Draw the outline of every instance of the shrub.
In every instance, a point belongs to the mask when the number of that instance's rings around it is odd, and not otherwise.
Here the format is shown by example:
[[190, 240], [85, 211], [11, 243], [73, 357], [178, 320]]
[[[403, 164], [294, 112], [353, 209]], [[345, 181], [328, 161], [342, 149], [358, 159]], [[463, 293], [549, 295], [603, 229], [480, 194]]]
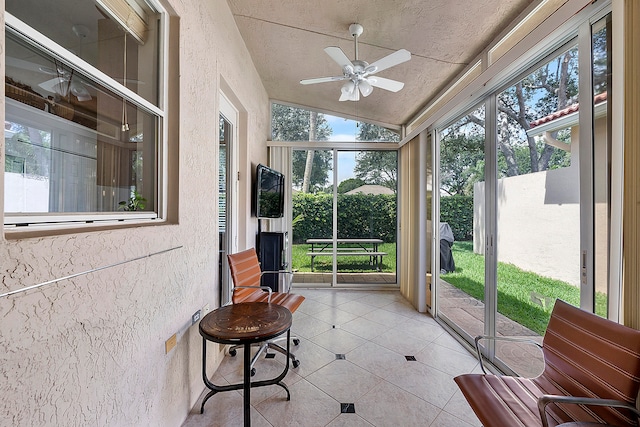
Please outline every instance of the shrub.
[[441, 197], [440, 202], [440, 221], [449, 223], [452, 230], [457, 241], [468, 241], [473, 240], [473, 196], [466, 196], [456, 195], [452, 196]]
[[[338, 194], [338, 238], [379, 238], [386, 242], [395, 242], [397, 225], [396, 202], [396, 195]], [[293, 195], [293, 217], [298, 218], [293, 230], [293, 243], [303, 243], [309, 238], [330, 238], [332, 234], [332, 211], [333, 195], [324, 193], [315, 194], [297, 193]]]

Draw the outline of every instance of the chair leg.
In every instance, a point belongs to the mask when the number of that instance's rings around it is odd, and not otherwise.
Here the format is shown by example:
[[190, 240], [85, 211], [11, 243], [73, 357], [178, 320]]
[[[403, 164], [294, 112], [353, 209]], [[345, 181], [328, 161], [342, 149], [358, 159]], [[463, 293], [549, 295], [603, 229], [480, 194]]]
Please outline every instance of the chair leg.
[[254, 376], [256, 372], [254, 365], [258, 360], [261, 354], [269, 347], [269, 343], [267, 342], [263, 342], [265, 343], [261, 343], [260, 347], [253, 357], [251, 361], [250, 366], [251, 376]]
[[[287, 355], [287, 350], [274, 342], [270, 341], [272, 342], [268, 342], [268, 348], [276, 351], [284, 355]], [[294, 353], [290, 352], [289, 353], [288, 355], [290, 359], [291, 359], [293, 368], [297, 368], [300, 364], [299, 360], [296, 357]]]
[[[277, 342], [286, 340], [286, 337], [279, 337], [270, 341], [269, 342], [269, 347], [285, 355], [286, 355], [286, 350], [281, 346]], [[290, 351], [289, 354], [290, 360], [291, 358], [293, 368], [297, 368], [300, 363], [293, 352]], [[294, 336], [290, 338], [293, 344], [297, 346], [300, 342], [299, 338]]]

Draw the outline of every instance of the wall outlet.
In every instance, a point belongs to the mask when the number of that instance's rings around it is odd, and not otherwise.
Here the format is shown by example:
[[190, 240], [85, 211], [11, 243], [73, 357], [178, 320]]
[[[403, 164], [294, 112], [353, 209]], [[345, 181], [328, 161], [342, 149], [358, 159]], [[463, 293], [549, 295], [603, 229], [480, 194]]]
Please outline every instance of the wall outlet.
[[175, 334], [173, 334], [170, 338], [166, 340], [165, 345], [165, 354], [168, 354], [177, 344], [177, 335]]
[[203, 312], [202, 314], [203, 316], [209, 313], [210, 311], [210, 305], [208, 302], [203, 308]]
[[197, 310], [192, 316], [192, 325], [196, 324], [200, 319], [201, 317], [201, 310]]

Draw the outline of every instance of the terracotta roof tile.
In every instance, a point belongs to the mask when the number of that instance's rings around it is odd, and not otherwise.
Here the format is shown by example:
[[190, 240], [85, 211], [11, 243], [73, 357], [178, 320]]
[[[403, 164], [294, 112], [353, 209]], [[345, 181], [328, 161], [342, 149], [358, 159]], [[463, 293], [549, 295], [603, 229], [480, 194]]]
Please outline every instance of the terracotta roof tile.
[[[579, 104], [575, 103], [570, 106], [558, 111], [552, 113], [546, 116], [536, 120], [530, 122], [530, 128], [533, 128], [549, 122], [553, 121], [562, 117], [578, 111], [579, 109]], [[594, 104], [598, 104], [607, 100], [607, 92], [602, 92], [604, 93], [599, 94], [594, 97]]]

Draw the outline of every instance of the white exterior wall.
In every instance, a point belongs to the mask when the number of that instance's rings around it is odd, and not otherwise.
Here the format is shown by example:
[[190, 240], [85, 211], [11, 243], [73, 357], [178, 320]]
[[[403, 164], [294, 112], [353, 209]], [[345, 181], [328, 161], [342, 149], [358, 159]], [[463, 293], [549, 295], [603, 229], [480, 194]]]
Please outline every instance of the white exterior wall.
[[[497, 213], [498, 232], [497, 241], [497, 254], [499, 262], [511, 263], [524, 270], [531, 271], [543, 276], [560, 280], [578, 286], [580, 277], [580, 226], [578, 144], [577, 127], [572, 130], [572, 140], [571, 167], [505, 178], [498, 180]], [[474, 184], [474, 253], [484, 253], [484, 182]]]
[[[240, 158], [240, 249], [253, 245], [257, 222], [250, 216], [251, 172], [258, 162], [266, 163], [269, 122], [269, 100], [225, 0], [169, 0], [180, 20], [180, 38], [173, 44], [179, 51], [179, 62], [169, 66], [179, 68], [179, 113], [179, 138], [170, 138], [177, 174], [169, 177], [178, 190], [178, 219], [175, 224], [65, 234], [45, 232], [16, 239], [6, 232], [0, 242], [0, 293], [105, 266], [179, 246], [184, 248], [74, 278], [40, 289], [0, 299], [0, 426], [180, 426], [204, 388], [201, 377], [201, 339], [196, 326], [188, 327], [192, 314], [208, 304], [215, 309], [219, 299], [217, 209], [218, 140], [218, 94], [222, 83], [241, 109]], [[165, 340], [182, 329], [176, 348], [165, 355]], [[219, 363], [222, 356], [209, 345], [211, 373]], [[4, 201], [4, 175], [0, 173], [0, 201]], [[0, 139], [0, 165], [4, 159], [4, 139]], [[4, 92], [0, 96], [0, 115], [4, 115]], [[4, 37], [0, 37], [0, 51], [4, 51]], [[0, 60], [0, 73], [4, 73], [4, 60]]]
[[[497, 219], [498, 223], [497, 252], [499, 261], [513, 264], [524, 270], [534, 272], [540, 275], [564, 281], [577, 286], [579, 284], [580, 262], [579, 204], [567, 197], [567, 201], [556, 200], [550, 203], [545, 200], [547, 186], [551, 183], [566, 184], [565, 188], [555, 188], [558, 193], [565, 191], [568, 196], [576, 193], [579, 189], [571, 172], [578, 169], [573, 167], [500, 179], [498, 183], [498, 208]], [[474, 184], [474, 252], [484, 253], [484, 227], [479, 227], [476, 218], [484, 218], [484, 213], [477, 217], [476, 212], [484, 212], [484, 182]], [[575, 183], [575, 188], [570, 184]]]
[[[498, 206], [497, 210], [498, 232], [497, 244], [499, 261], [514, 264], [522, 269], [579, 286], [580, 282], [580, 181], [578, 160], [579, 148], [579, 126], [571, 128], [571, 167], [500, 179], [498, 183]], [[595, 229], [595, 252], [596, 262], [595, 283], [597, 292], [607, 292], [607, 277], [606, 265], [608, 242], [608, 214], [606, 201], [603, 197], [606, 184], [606, 170], [595, 170], [594, 180], [598, 195], [595, 202], [594, 213], [596, 224], [604, 224]], [[474, 253], [484, 253], [484, 182], [474, 184]], [[606, 116], [596, 120], [595, 155], [606, 159]]]

